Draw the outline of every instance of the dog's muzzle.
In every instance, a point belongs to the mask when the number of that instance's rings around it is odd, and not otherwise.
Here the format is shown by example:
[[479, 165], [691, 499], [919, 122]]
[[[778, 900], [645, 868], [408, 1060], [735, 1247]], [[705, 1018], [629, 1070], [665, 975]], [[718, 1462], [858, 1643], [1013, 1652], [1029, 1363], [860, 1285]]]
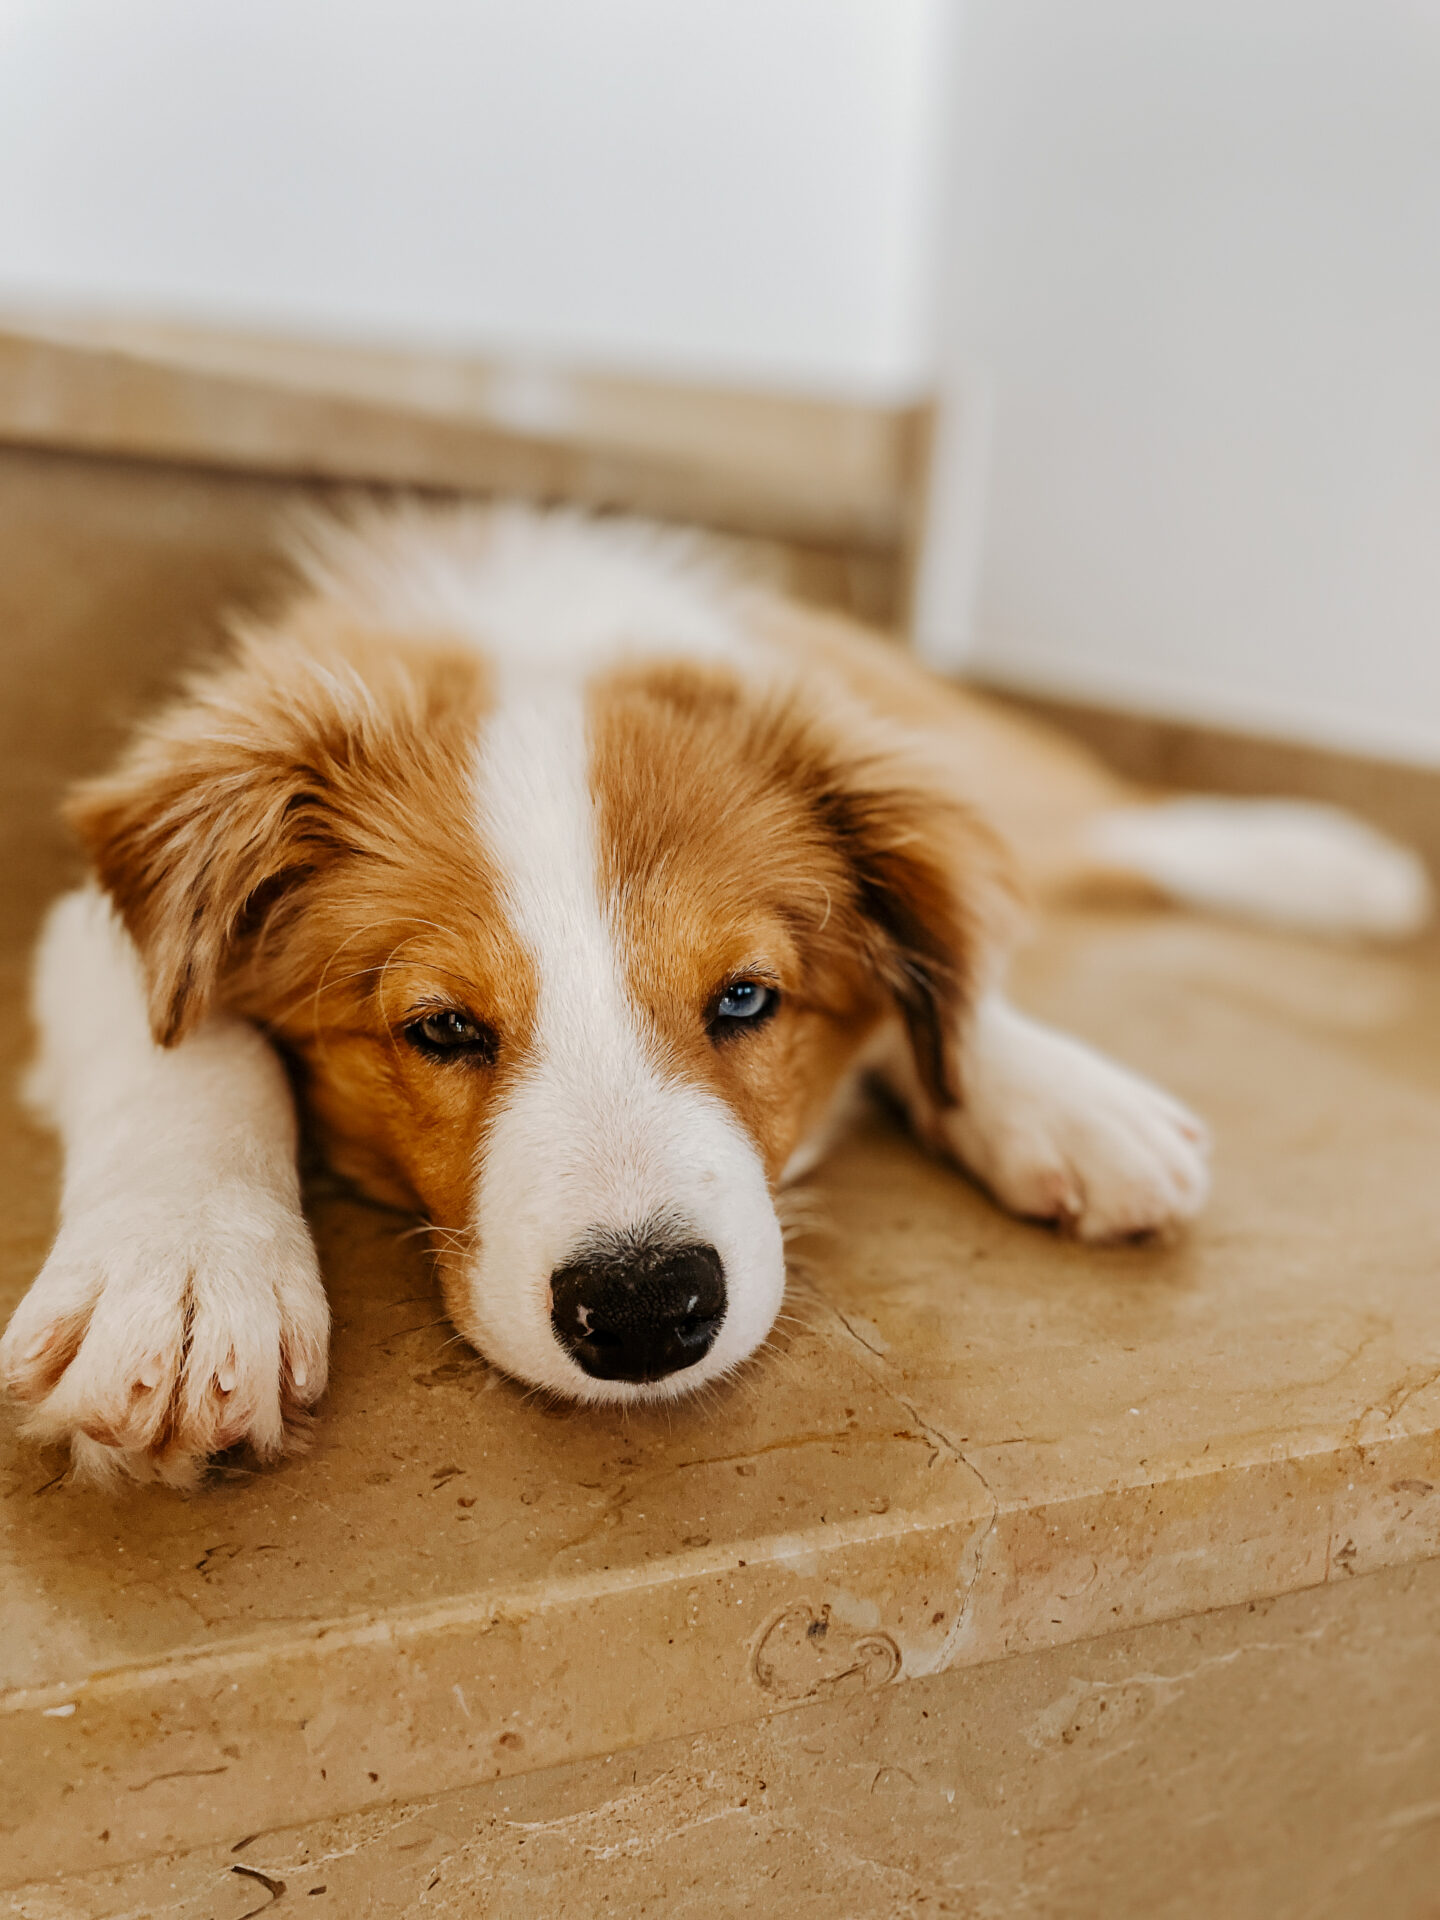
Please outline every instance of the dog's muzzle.
[[724, 1267], [714, 1246], [617, 1235], [600, 1240], [553, 1274], [551, 1281], [551, 1322], [559, 1343], [588, 1375], [601, 1379], [649, 1384], [697, 1364], [712, 1347], [726, 1312]]

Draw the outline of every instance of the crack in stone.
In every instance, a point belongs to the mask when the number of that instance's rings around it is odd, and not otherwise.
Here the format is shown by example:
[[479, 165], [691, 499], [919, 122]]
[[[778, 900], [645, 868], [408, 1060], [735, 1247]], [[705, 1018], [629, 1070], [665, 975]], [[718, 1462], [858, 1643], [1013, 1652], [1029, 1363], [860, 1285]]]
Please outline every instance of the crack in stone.
[[[971, 1620], [987, 1550], [998, 1525], [999, 1499], [985, 1475], [957, 1442], [922, 1417], [909, 1401], [897, 1394], [899, 1403], [927, 1436], [974, 1476], [984, 1491], [990, 1507], [982, 1529], [967, 1541], [960, 1568], [961, 1584], [957, 1588], [956, 1616], [935, 1655], [922, 1667], [913, 1668], [915, 1674], [943, 1672], [953, 1663], [956, 1650]], [[973, 1561], [968, 1579], [963, 1577], [966, 1557]]]
[[132, 1793], [141, 1792], [156, 1784], [170, 1780], [211, 1776], [223, 1774], [229, 1770], [228, 1765], [221, 1765], [216, 1767], [180, 1769], [155, 1775], [141, 1782], [130, 1785], [127, 1790]]
[[[895, 1366], [857, 1333], [843, 1313], [828, 1300], [823, 1302], [852, 1342], [879, 1364], [879, 1369], [866, 1365], [866, 1372], [881, 1373], [881, 1383], [933, 1447], [973, 1475], [985, 1494], [989, 1509], [981, 1529], [967, 1540], [957, 1579], [955, 1618], [935, 1654], [921, 1665], [908, 1658], [903, 1671], [914, 1676], [945, 1671], [954, 1661], [955, 1652], [971, 1620], [986, 1553], [998, 1525], [999, 1499], [984, 1473], [954, 1439], [920, 1414], [915, 1405], [894, 1385]], [[965, 1574], [965, 1561], [972, 1563], [968, 1578]]]
[[848, 1335], [874, 1357], [884, 1362], [886, 1357], [881, 1350], [875, 1347], [858, 1332], [844, 1313], [832, 1304], [830, 1309], [838, 1319]]
[[1367, 1419], [1376, 1414], [1381, 1415], [1387, 1424], [1394, 1423], [1411, 1400], [1440, 1382], [1440, 1365], [1421, 1372], [1418, 1378], [1409, 1377], [1393, 1386], [1389, 1400], [1369, 1404], [1351, 1423], [1350, 1433], [1357, 1434]]
[[232, 1875], [243, 1876], [256, 1882], [265, 1889], [268, 1896], [261, 1906], [249, 1909], [242, 1920], [250, 1920], [279, 1902], [286, 1892], [287, 1882], [251, 1867], [237, 1864], [229, 1868]]

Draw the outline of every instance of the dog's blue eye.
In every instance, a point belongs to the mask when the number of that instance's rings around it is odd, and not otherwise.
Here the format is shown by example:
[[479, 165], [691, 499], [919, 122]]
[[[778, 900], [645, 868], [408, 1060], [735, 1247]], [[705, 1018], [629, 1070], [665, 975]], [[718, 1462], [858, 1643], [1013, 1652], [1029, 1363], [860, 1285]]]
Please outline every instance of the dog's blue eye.
[[714, 1004], [709, 1024], [712, 1037], [738, 1032], [742, 1027], [763, 1023], [778, 1008], [779, 996], [775, 989], [759, 982], [743, 980], [730, 983]]
[[765, 1007], [769, 998], [769, 990], [756, 982], [742, 981], [729, 987], [718, 1003], [716, 1010], [718, 1017], [732, 1019], [750, 1019], [756, 1017]]

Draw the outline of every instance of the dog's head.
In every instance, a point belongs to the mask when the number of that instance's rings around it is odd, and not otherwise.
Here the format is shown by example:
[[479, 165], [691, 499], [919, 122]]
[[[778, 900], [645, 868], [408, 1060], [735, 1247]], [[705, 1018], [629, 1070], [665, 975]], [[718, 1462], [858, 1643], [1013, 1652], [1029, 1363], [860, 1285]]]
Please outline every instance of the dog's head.
[[984, 918], [1001, 883], [989, 838], [836, 691], [739, 667], [632, 660], [581, 680], [494, 673], [474, 648], [360, 631], [336, 615], [300, 610], [278, 632], [255, 638], [143, 734], [117, 773], [82, 790], [72, 814], [145, 962], [157, 1040], [174, 1045], [214, 1009], [256, 1020], [286, 1049], [331, 1162], [376, 1198], [425, 1211], [435, 1224], [450, 1313], [481, 1351], [510, 1374], [581, 1400], [660, 1398], [726, 1373], [764, 1341], [781, 1303], [785, 1260], [772, 1193], [865, 1045], [886, 1023], [907, 1037], [917, 1073], [939, 1104], [955, 1098], [951, 1044], [987, 940]]

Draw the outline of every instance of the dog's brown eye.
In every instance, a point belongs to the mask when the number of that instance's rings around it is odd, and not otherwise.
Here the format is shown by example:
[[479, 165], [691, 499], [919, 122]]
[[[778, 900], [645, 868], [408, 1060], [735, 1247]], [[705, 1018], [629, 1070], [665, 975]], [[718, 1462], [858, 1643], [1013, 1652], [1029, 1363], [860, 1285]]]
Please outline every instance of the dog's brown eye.
[[497, 1038], [492, 1029], [458, 1009], [443, 1009], [414, 1020], [404, 1028], [404, 1036], [412, 1047], [431, 1058], [485, 1065], [493, 1063], [497, 1049]]
[[716, 999], [708, 1016], [707, 1027], [713, 1040], [730, 1037], [764, 1024], [778, 1008], [780, 996], [777, 989], [763, 982], [743, 979], [730, 982]]

